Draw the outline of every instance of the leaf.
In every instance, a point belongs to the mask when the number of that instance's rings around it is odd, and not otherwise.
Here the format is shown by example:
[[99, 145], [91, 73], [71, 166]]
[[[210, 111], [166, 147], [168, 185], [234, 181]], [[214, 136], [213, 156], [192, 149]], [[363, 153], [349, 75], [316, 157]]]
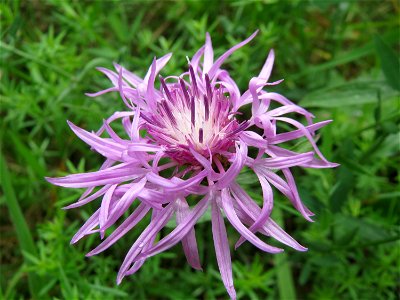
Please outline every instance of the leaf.
[[335, 212], [340, 212], [341, 209], [344, 203], [347, 201], [349, 192], [350, 192], [354, 184], [354, 176], [352, 171], [345, 166], [341, 166], [341, 167], [338, 172], [338, 183], [333, 193], [330, 198], [330, 206], [332, 211]]
[[357, 80], [349, 83], [328, 87], [314, 91], [306, 95], [300, 102], [303, 107], [313, 107], [334, 108], [347, 106], [360, 105], [370, 103], [376, 103], [379, 95], [383, 101], [391, 100], [400, 94], [392, 89], [382, 81]]
[[358, 245], [362, 244], [365, 246], [369, 244], [369, 243], [373, 243], [388, 239], [393, 238], [389, 230], [373, 223], [365, 220], [349, 216], [341, 215], [337, 215], [336, 218], [337, 226], [336, 224], [336, 229], [339, 235], [343, 237], [349, 232], [353, 232], [357, 231], [358, 241], [360, 241]]
[[394, 89], [400, 91], [400, 63], [398, 58], [394, 51], [377, 35], [374, 38], [376, 51], [381, 63], [381, 67], [384, 74], [386, 78], [388, 84]]
[[[374, 52], [374, 44], [371, 42], [363, 46], [343, 53], [339, 55], [333, 59], [325, 63], [319, 65], [306, 68], [300, 72], [290, 76], [290, 80], [296, 80], [305, 76], [309, 74], [316, 74], [322, 71], [357, 60]], [[389, 42], [394, 43], [398, 41], [398, 34], [397, 30], [393, 30], [384, 34], [385, 39]]]

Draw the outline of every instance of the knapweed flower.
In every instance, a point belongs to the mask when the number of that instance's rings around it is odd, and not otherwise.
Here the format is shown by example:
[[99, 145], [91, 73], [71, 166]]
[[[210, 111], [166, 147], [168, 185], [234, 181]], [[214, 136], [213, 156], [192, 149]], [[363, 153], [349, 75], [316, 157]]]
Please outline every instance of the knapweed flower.
[[[271, 50], [259, 75], [250, 80], [248, 90], [241, 94], [235, 82], [221, 65], [234, 51], [251, 41], [257, 32], [247, 39], [233, 47], [215, 60], [210, 37], [207, 33], [205, 43], [189, 61], [188, 71], [178, 76], [157, 77], [170, 58], [171, 53], [153, 61], [146, 75], [143, 79], [115, 63], [115, 71], [99, 68], [112, 82], [113, 87], [88, 96], [96, 96], [117, 91], [127, 107], [127, 111], [117, 112], [108, 118], [97, 132], [89, 132], [69, 122], [74, 133], [94, 150], [106, 158], [99, 171], [46, 179], [51, 183], [65, 187], [87, 189], [78, 201], [66, 208], [80, 207], [98, 198], [102, 198], [100, 206], [73, 237], [72, 244], [89, 234], [98, 233], [103, 241], [87, 255], [95, 255], [110, 247], [147, 215], [151, 214], [150, 222], [129, 250], [117, 275], [117, 284], [126, 276], [134, 273], [142, 266], [146, 259], [168, 249], [181, 242], [188, 262], [194, 269], [201, 269], [195, 234], [195, 224], [207, 209], [211, 209], [212, 232], [218, 266], [225, 286], [231, 298], [236, 299], [233, 283], [230, 252], [224, 217], [241, 235], [235, 247], [247, 240], [264, 252], [278, 253], [284, 250], [264, 243], [256, 234], [271, 236], [282, 243], [300, 251], [308, 250], [283, 231], [270, 217], [273, 206], [273, 186], [290, 200], [295, 208], [310, 222], [312, 214], [301, 201], [290, 167], [324, 168], [337, 166], [325, 159], [317, 147], [313, 138], [315, 131], [331, 121], [312, 123], [313, 115], [280, 94], [266, 91], [265, 87], [278, 84], [282, 81], [268, 83], [274, 60], [274, 52]], [[261, 208], [235, 180], [243, 168], [254, 170], [262, 189], [263, 202]], [[277, 145], [302, 137], [307, 138], [313, 150], [305, 153], [296, 153]], [[169, 234], [156, 242], [157, 235], [174, 216], [177, 225]], [[111, 124], [118, 120], [122, 122], [126, 137], [121, 137], [112, 129]], [[246, 116], [239, 111], [244, 106], [251, 106], [251, 115], [247, 120], [238, 121]], [[277, 128], [281, 122], [294, 127], [291, 131], [278, 133]], [[294, 113], [305, 118], [307, 125], [285, 115]], [[106, 230], [115, 224], [119, 225], [106, 238]], [[127, 211], [132, 212], [122, 223], [120, 219]], [[188, 198], [201, 200], [189, 206]], [[249, 148], [255, 149], [256, 153], [252, 158], [249, 154]], [[154, 86], [157, 79], [161, 85], [159, 89]]]

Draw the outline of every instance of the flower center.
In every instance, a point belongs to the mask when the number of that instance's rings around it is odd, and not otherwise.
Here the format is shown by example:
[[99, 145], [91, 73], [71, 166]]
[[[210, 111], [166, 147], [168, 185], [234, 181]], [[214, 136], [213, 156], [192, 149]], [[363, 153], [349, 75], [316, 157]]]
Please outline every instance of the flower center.
[[187, 84], [183, 79], [179, 78], [179, 82], [173, 83], [167, 85], [162, 77], [160, 79], [163, 92], [162, 99], [157, 105], [157, 113], [146, 113], [142, 114], [143, 118], [147, 121], [146, 128], [148, 133], [160, 144], [165, 145], [167, 149], [166, 153], [175, 160], [181, 163], [187, 163], [196, 161], [190, 151], [195, 151], [206, 157], [221, 152], [228, 150], [233, 144], [233, 135], [237, 133], [240, 126], [231, 113], [230, 100], [225, 96], [223, 87], [213, 87], [207, 75], [204, 76], [204, 80], [195, 77], [192, 67], [190, 70], [191, 84]]

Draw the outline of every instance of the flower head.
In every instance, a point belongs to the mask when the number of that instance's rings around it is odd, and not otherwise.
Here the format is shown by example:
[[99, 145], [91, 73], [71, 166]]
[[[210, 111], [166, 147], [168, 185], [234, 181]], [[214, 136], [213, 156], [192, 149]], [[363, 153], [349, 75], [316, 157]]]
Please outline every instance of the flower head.
[[[115, 113], [105, 121], [101, 128], [94, 134], [69, 123], [74, 133], [94, 150], [106, 158], [99, 171], [46, 179], [56, 185], [74, 188], [88, 188], [79, 200], [66, 208], [79, 207], [101, 197], [101, 206], [86, 222], [71, 240], [73, 244], [88, 234], [99, 233], [103, 241], [87, 255], [95, 255], [107, 249], [151, 212], [151, 221], [129, 250], [117, 276], [118, 284], [125, 276], [135, 273], [149, 257], [166, 250], [181, 242], [189, 264], [196, 269], [201, 269], [195, 234], [195, 224], [210, 206], [212, 214], [212, 230], [217, 260], [224, 284], [231, 298], [236, 299], [233, 283], [230, 252], [223, 214], [242, 237], [236, 242], [236, 249], [246, 240], [262, 250], [271, 253], [280, 253], [282, 249], [266, 244], [255, 233], [270, 236], [299, 251], [307, 250], [286, 233], [270, 217], [273, 206], [273, 186], [290, 200], [295, 208], [310, 222], [312, 214], [301, 201], [290, 168], [297, 166], [311, 168], [324, 168], [337, 166], [324, 158], [313, 139], [314, 132], [331, 121], [312, 123], [313, 115], [280, 94], [266, 91], [265, 87], [281, 83], [281, 81], [269, 83], [275, 53], [271, 50], [259, 75], [250, 80], [248, 90], [241, 94], [235, 82], [221, 65], [234, 51], [251, 41], [257, 33], [230, 49], [215, 61], [210, 36], [206, 35], [206, 42], [189, 61], [188, 72], [175, 76], [162, 77], [157, 75], [170, 58], [171, 53], [153, 61], [146, 75], [143, 79], [115, 63], [115, 71], [99, 68], [112, 82], [113, 87], [88, 96], [95, 96], [117, 91], [127, 107], [126, 111]], [[261, 185], [263, 196], [262, 208], [257, 204], [235, 180], [244, 167], [254, 171]], [[307, 138], [314, 150], [306, 153], [295, 153], [277, 145], [301, 137]], [[177, 222], [177, 227], [160, 241], [154, 242], [158, 233], [174, 215]], [[105, 231], [114, 224], [132, 207], [136, 209], [106, 238]], [[238, 121], [239, 108], [251, 104], [251, 116], [245, 121]], [[111, 124], [120, 119], [127, 137], [121, 137], [112, 129]], [[277, 134], [278, 123], [286, 123], [295, 128], [291, 131]], [[307, 125], [286, 116], [289, 113], [296, 113], [306, 119]], [[197, 194], [202, 199], [190, 208], [187, 198]], [[248, 155], [249, 147], [257, 149], [257, 155], [253, 158]], [[160, 83], [160, 89], [154, 87], [157, 79]], [[272, 102], [280, 106], [270, 109]]]

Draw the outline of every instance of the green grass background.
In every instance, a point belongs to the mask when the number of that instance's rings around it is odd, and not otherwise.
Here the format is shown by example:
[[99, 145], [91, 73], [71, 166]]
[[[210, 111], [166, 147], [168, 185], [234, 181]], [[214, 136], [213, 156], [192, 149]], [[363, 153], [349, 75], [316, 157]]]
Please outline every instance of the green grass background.
[[[44, 176], [58, 176], [73, 172], [95, 170], [101, 164], [101, 157], [90, 151], [67, 127], [67, 119], [89, 130], [94, 130], [114, 111], [124, 109], [116, 93], [94, 99], [86, 98], [83, 93], [107, 88], [111, 83], [95, 69], [96, 65], [111, 68], [114, 61], [143, 76], [153, 58], [172, 51], [174, 55], [162, 74], [180, 74], [186, 66], [185, 56], [190, 56], [203, 44], [205, 33], [210, 31], [217, 56], [258, 29], [260, 33], [253, 42], [233, 55], [225, 65], [242, 90], [246, 89], [250, 78], [258, 73], [270, 48], [275, 48], [277, 58], [272, 80], [285, 79], [275, 90], [310, 110], [321, 120], [333, 118], [334, 122], [320, 131], [318, 144], [329, 159], [342, 165], [334, 170], [294, 170], [303, 200], [316, 214], [314, 223], [307, 222], [276, 192], [274, 216], [284, 228], [310, 250], [303, 254], [287, 248], [284, 254], [275, 256], [261, 252], [247, 243], [232, 253], [235, 285], [240, 299], [398, 299], [399, 287], [399, 107], [399, 1], [244, 1], [111, 1], [11, 0], [0, 3], [1, 39], [0, 50], [1, 139], [2, 149], [0, 162], [2, 191], [0, 201], [1, 299], [227, 299], [227, 294], [221, 282], [215, 259], [210, 224], [206, 221], [197, 225], [197, 235], [204, 272], [193, 271], [186, 263], [180, 246], [150, 259], [137, 274], [128, 278], [119, 286], [115, 285], [116, 272], [132, 242], [145, 225], [141, 224], [108, 251], [88, 260], [84, 255], [100, 241], [94, 235], [70, 247], [69, 240], [98, 203], [67, 212], [60, 208], [76, 200], [80, 191], [56, 188], [45, 182]], [[258, 202], [262, 193], [254, 177], [245, 171], [238, 179]], [[238, 234], [228, 226], [231, 244], [236, 241]], [[305, 151], [308, 144], [301, 142], [292, 146]]]

